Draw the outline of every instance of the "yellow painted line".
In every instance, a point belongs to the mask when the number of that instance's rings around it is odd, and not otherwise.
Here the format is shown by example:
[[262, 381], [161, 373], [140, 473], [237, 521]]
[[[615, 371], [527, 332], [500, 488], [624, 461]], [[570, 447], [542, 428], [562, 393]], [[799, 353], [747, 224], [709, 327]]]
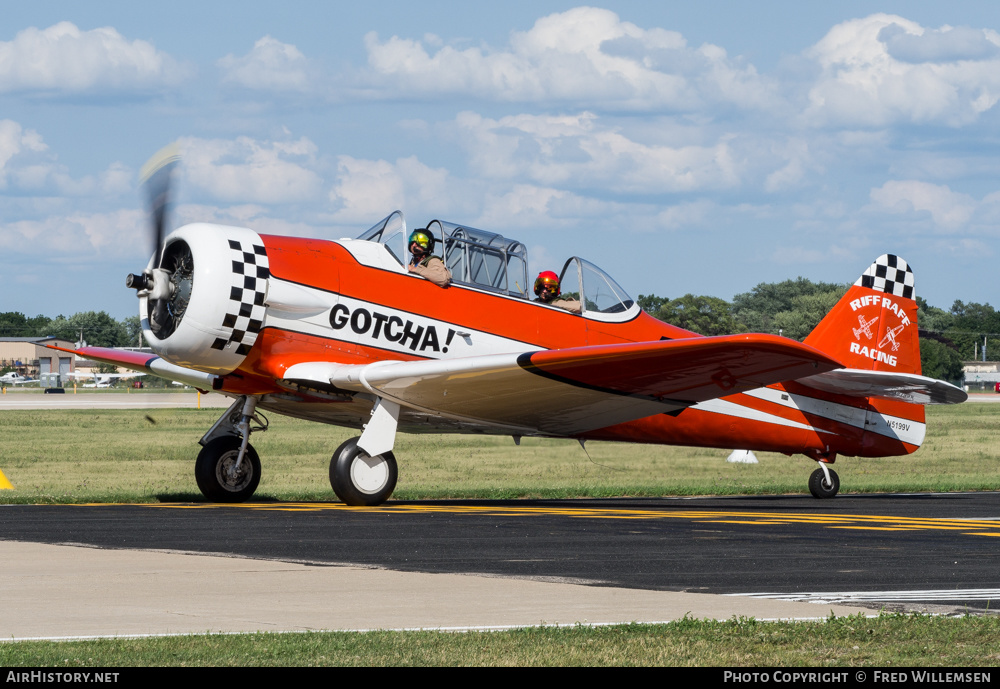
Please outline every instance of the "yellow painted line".
[[308, 512], [339, 512], [393, 514], [464, 514], [495, 517], [528, 517], [538, 515], [590, 519], [617, 519], [640, 520], [677, 519], [706, 523], [720, 523], [781, 526], [799, 524], [839, 529], [883, 531], [907, 531], [924, 530], [957, 531], [965, 535], [1000, 536], [1000, 521], [923, 518], [868, 515], [820, 515], [813, 513], [801, 513], [711, 510], [670, 510], [571, 507], [462, 505], [389, 504], [373, 507], [354, 507], [332, 503], [315, 503], [171, 504], [149, 504], [145, 506], [174, 509], [220, 509], [231, 508], [261, 511]]
[[15, 488], [0, 469], [0, 490], [12, 490]]
[[830, 529], [844, 529], [863, 530], [886, 531], [911, 531], [916, 529], [905, 527], [888, 527], [866, 526], [831, 526]]
[[720, 523], [743, 524], [772, 525], [788, 525], [796, 522], [784, 521], [777, 521], [765, 520], [696, 520], [700, 523]]

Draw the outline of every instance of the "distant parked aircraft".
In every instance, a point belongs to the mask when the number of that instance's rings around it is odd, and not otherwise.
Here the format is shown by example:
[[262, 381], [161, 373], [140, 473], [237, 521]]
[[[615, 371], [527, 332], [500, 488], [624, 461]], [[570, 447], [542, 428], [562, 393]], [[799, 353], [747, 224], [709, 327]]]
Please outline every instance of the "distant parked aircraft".
[[64, 374], [71, 377], [81, 379], [92, 377], [95, 382], [85, 384], [84, 387], [105, 388], [111, 387], [118, 378], [132, 378], [145, 376], [145, 373], [131, 372], [122, 374], [120, 373], [111, 374], [107, 373], [91, 373], [73, 372], [75, 373]]

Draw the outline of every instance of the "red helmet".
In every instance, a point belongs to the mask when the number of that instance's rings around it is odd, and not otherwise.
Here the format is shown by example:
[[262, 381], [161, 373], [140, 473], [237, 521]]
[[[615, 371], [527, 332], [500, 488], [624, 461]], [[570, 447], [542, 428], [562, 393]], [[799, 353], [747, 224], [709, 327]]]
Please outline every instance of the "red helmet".
[[556, 294], [559, 294], [559, 277], [552, 271], [542, 271], [538, 276], [534, 284], [534, 292], [536, 296], [540, 296], [543, 287], [548, 287], [553, 288]]

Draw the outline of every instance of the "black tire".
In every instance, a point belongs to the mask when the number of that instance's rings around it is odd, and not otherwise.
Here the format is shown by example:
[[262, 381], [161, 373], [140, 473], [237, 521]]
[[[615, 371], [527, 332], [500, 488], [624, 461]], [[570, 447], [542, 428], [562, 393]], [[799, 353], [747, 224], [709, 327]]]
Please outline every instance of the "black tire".
[[207, 500], [214, 502], [236, 503], [245, 501], [253, 495], [259, 484], [261, 473], [261, 466], [258, 454], [249, 443], [239, 471], [235, 477], [227, 477], [227, 471], [237, 460], [241, 445], [241, 439], [235, 436], [223, 436], [213, 440], [203, 447], [196, 460], [195, 475], [198, 486]]
[[397, 482], [398, 472], [396, 461], [391, 451], [372, 458], [357, 446], [358, 438], [351, 438], [340, 445], [332, 456], [329, 473], [331, 485], [336, 495], [346, 504], [352, 506], [374, 506], [382, 504], [391, 496]]
[[833, 498], [839, 492], [840, 484], [839, 477], [835, 471], [829, 469], [831, 483], [827, 482], [825, 475], [822, 469], [816, 469], [810, 476], [808, 483], [810, 492], [815, 498], [822, 499]]

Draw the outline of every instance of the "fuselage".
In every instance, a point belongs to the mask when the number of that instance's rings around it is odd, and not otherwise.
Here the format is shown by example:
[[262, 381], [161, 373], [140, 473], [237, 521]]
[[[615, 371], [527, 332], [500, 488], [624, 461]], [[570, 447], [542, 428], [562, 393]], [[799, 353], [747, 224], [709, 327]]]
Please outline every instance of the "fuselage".
[[[411, 273], [380, 243], [358, 240], [328, 241], [253, 234], [236, 253], [249, 254], [247, 242], [261, 242], [267, 263], [241, 297], [228, 284], [232, 256], [195, 254], [194, 291], [216, 288], [219, 313], [191, 314], [190, 333], [178, 331], [160, 354], [173, 363], [218, 373], [223, 393], [262, 395], [260, 406], [283, 414], [354, 427], [364, 424], [372, 404], [328, 390], [294, 390], [280, 383], [294, 364], [326, 361], [358, 366], [386, 360], [444, 359], [595, 345], [702, 337], [652, 318], [630, 300], [607, 312], [585, 310], [581, 316], [514, 294], [458, 282], [443, 289]], [[659, 414], [574, 435], [588, 439], [745, 449], [824, 456], [886, 456], [910, 453], [920, 446], [924, 436], [923, 409], [916, 405], [838, 396], [789, 382], [703, 402], [674, 413]], [[399, 422], [402, 430], [490, 432], [488, 424], [439, 420], [404, 410]], [[249, 314], [250, 327], [233, 324], [237, 313]], [[201, 366], [199, 355], [212, 348], [213, 364]], [[188, 234], [209, 229], [224, 233], [228, 229], [203, 225]], [[217, 261], [218, 269], [207, 270], [204, 261]]]

